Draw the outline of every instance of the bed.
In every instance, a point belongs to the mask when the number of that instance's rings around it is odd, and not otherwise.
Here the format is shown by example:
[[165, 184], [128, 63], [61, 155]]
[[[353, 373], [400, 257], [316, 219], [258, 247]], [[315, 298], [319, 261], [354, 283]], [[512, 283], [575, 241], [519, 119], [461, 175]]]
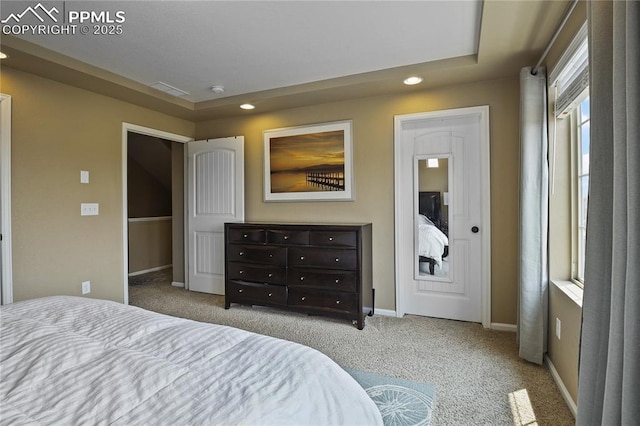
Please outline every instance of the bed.
[[418, 227], [418, 248], [419, 262], [425, 262], [429, 264], [429, 274], [434, 275], [435, 271], [435, 267], [442, 267], [442, 259], [448, 255], [448, 237], [442, 230], [446, 228], [443, 225], [441, 209], [440, 192], [421, 191], [419, 194], [419, 213], [417, 217]]
[[0, 307], [0, 423], [13, 425], [56, 424], [175, 425], [350, 424], [382, 425], [379, 411], [365, 392], [352, 377], [326, 356], [306, 346], [229, 327], [176, 318], [113, 302], [76, 297], [57, 296], [15, 303]]

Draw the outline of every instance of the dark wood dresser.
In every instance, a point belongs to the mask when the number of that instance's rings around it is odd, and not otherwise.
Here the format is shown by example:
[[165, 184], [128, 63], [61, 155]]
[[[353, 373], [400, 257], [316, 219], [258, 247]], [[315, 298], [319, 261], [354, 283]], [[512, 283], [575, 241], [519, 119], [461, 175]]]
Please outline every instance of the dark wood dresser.
[[374, 293], [372, 286], [372, 224], [303, 224], [225, 223], [225, 309], [229, 309], [231, 303], [268, 306], [308, 313], [350, 319], [356, 322], [358, 329], [364, 329], [366, 315], [373, 315]]

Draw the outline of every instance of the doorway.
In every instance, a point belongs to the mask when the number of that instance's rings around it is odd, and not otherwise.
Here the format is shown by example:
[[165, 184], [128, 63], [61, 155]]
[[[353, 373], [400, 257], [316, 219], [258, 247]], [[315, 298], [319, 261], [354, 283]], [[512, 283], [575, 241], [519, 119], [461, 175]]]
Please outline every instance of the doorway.
[[[194, 139], [132, 124], [123, 123], [122, 147], [123, 169], [123, 203], [124, 303], [129, 304], [129, 274], [146, 273], [161, 270], [169, 265], [173, 266], [172, 284], [185, 286], [185, 254], [184, 245], [179, 243], [184, 242], [184, 144]], [[137, 196], [133, 204], [129, 204], [129, 182], [130, 172], [135, 176], [140, 186], [139, 195], [148, 192], [162, 193], [164, 195], [151, 197]], [[134, 237], [136, 247], [130, 247], [130, 231]], [[153, 186], [156, 190], [148, 191]], [[153, 249], [145, 250], [145, 246]], [[132, 209], [131, 215], [129, 209], [130, 205]]]
[[8, 304], [13, 303], [12, 253], [11, 222], [11, 97], [0, 93], [0, 304]]
[[394, 148], [395, 152], [396, 238], [396, 287], [397, 315], [412, 314], [482, 323], [486, 327], [490, 327], [490, 240], [489, 131], [489, 107], [485, 106], [396, 116]]

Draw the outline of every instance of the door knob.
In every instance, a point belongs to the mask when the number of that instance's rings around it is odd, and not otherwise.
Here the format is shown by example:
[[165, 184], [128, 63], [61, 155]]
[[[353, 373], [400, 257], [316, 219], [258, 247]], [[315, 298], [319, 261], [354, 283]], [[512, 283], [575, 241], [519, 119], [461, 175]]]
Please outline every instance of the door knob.
[[471, 229], [472, 233], [477, 233], [479, 232], [479, 228], [477, 226], [473, 226]]

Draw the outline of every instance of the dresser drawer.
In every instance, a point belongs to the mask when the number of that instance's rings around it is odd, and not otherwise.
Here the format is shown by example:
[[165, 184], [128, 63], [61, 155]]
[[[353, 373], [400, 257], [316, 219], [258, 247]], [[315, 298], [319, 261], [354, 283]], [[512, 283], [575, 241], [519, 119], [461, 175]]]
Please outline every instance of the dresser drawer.
[[352, 270], [357, 268], [357, 254], [355, 250], [343, 249], [334, 249], [312, 248], [297, 247], [295, 248], [289, 248], [288, 255], [288, 266], [306, 266], [337, 269]]
[[311, 231], [309, 237], [310, 245], [326, 246], [331, 247], [351, 247], [355, 248], [357, 245], [357, 233], [354, 231]]
[[283, 286], [242, 282], [231, 280], [227, 281], [226, 298], [232, 302], [244, 302], [258, 304], [270, 304], [287, 305], [287, 288]]
[[228, 265], [228, 271], [229, 279], [235, 280], [250, 281], [273, 284], [286, 284], [286, 270], [283, 268], [279, 268], [268, 265], [263, 266], [259, 265], [249, 265], [241, 263], [231, 262]]
[[250, 262], [270, 264], [276, 266], [285, 266], [287, 258], [287, 249], [283, 247], [265, 246], [239, 245], [237, 244], [230, 244], [228, 247], [227, 257], [230, 262]]
[[237, 227], [239, 228], [230, 227], [228, 230], [228, 242], [235, 243], [244, 243], [248, 242], [253, 243], [266, 243], [266, 233], [264, 229], [259, 229], [247, 228]]
[[309, 245], [309, 230], [269, 230], [269, 228], [266, 232], [267, 239], [267, 243], [272, 244], [279, 244], [302, 245]]
[[329, 290], [337, 290], [351, 292], [356, 292], [357, 288], [357, 275], [355, 271], [321, 270], [311, 269], [292, 268], [288, 270], [287, 281], [289, 286], [323, 288]]
[[297, 308], [312, 309], [316, 309], [325, 311], [350, 312], [357, 311], [357, 296], [353, 293], [326, 291], [309, 289], [297, 287], [289, 287], [288, 306]]

